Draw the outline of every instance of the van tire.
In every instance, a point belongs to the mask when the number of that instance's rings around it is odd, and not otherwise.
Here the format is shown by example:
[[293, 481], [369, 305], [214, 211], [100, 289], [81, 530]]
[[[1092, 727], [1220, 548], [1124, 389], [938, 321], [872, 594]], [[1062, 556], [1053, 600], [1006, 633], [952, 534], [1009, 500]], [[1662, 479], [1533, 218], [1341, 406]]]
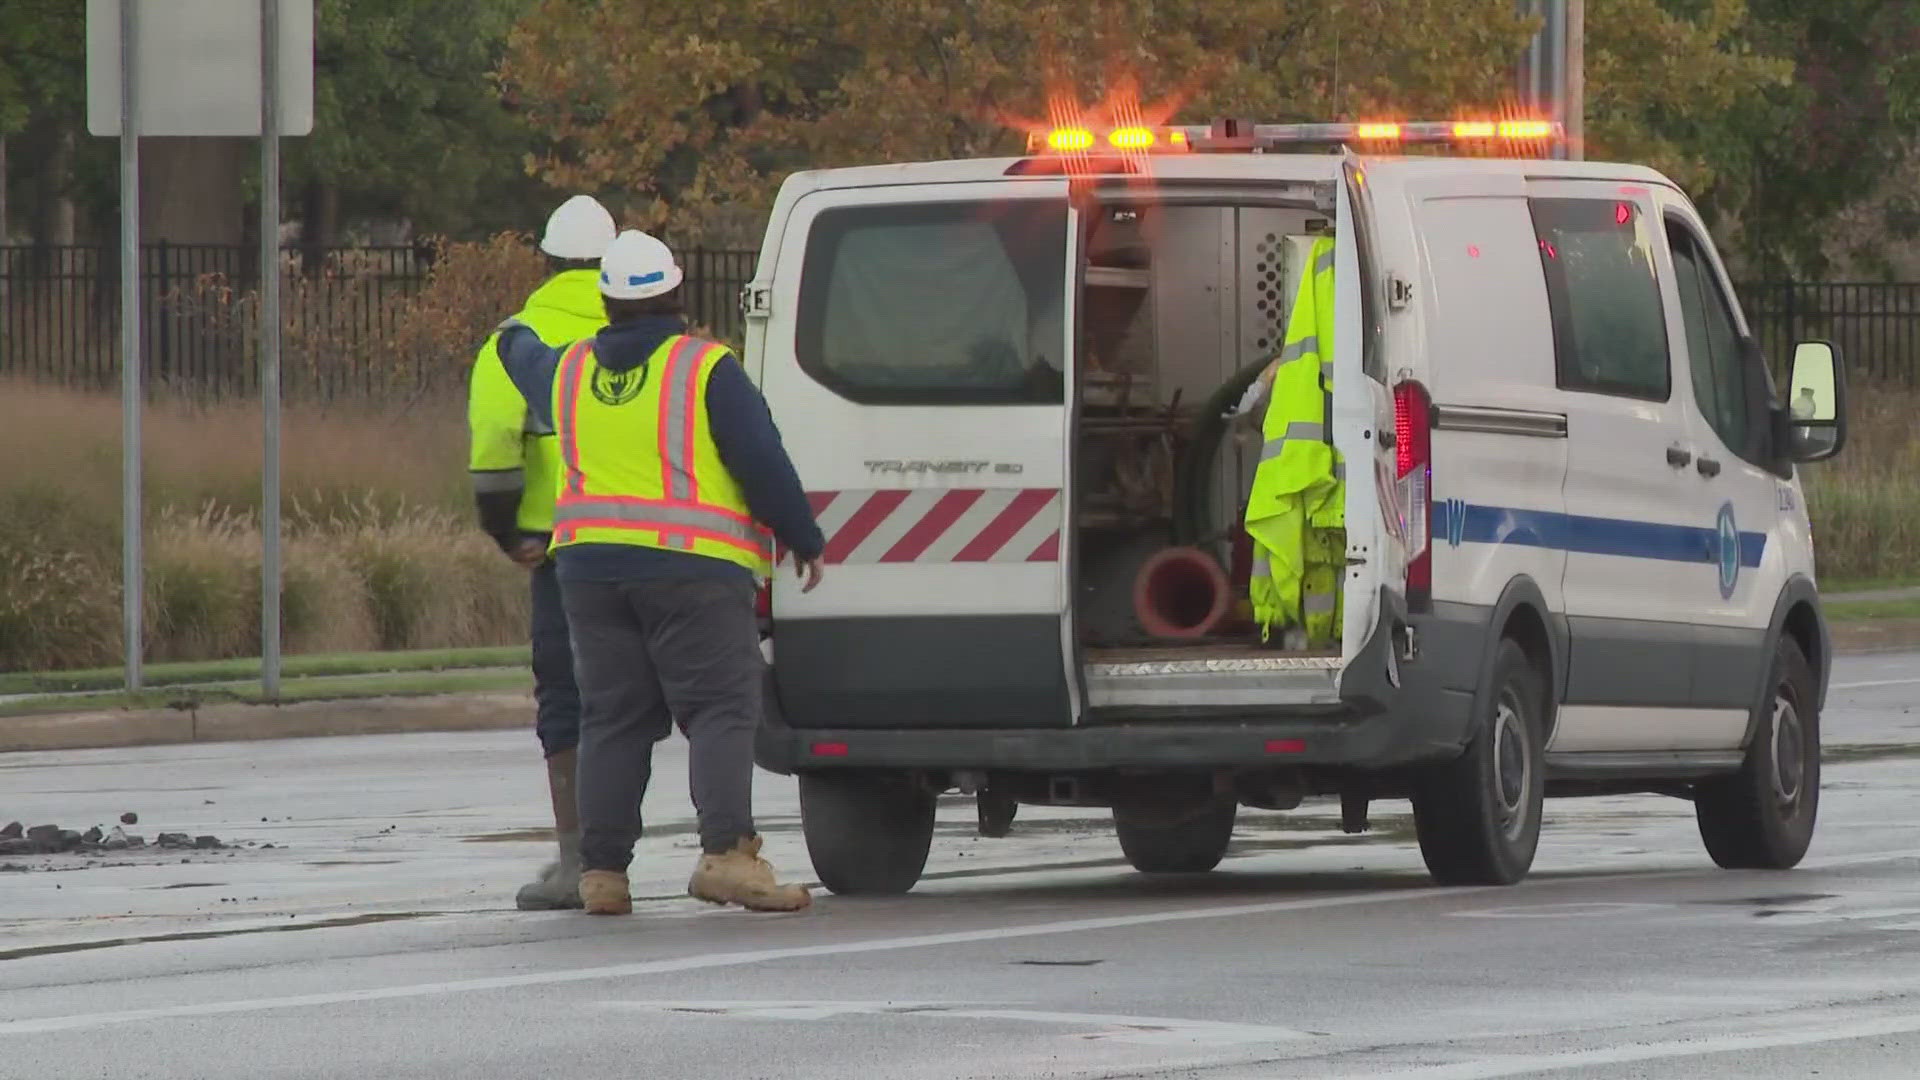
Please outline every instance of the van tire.
[[1426, 769], [1416, 782], [1412, 800], [1417, 834], [1423, 858], [1435, 882], [1445, 885], [1511, 885], [1525, 877], [1536, 854], [1542, 817], [1545, 771], [1542, 737], [1547, 699], [1546, 680], [1517, 643], [1508, 638], [1499, 645], [1483, 715], [1476, 717], [1467, 749], [1456, 760]]
[[1798, 865], [1810, 845], [1818, 811], [1821, 751], [1816, 680], [1800, 646], [1785, 634], [1775, 647], [1767, 692], [1752, 726], [1754, 734], [1739, 772], [1698, 783], [1695, 789], [1695, 810], [1700, 833], [1713, 860], [1722, 868], [1786, 870]]
[[814, 871], [828, 890], [839, 895], [894, 895], [906, 893], [918, 882], [928, 858], [935, 819], [935, 795], [905, 775], [880, 773], [803, 772], [798, 776], [802, 829]]
[[1163, 808], [1114, 806], [1114, 821], [1120, 845], [1129, 864], [1139, 872], [1157, 874], [1190, 874], [1211, 871], [1222, 861], [1230, 842], [1239, 804], [1233, 800], [1215, 798], [1189, 814], [1170, 818]]

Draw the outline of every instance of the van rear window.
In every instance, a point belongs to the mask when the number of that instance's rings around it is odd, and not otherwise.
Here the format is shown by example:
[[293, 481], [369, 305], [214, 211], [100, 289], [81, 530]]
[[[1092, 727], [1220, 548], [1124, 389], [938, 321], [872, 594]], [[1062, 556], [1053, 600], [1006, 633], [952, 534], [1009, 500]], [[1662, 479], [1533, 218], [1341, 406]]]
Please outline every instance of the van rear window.
[[800, 285], [796, 351], [800, 366], [821, 383], [855, 402], [878, 404], [1064, 404], [1064, 355], [1068, 341], [1064, 320], [1068, 214], [1065, 201], [1022, 199], [985, 203], [922, 203], [838, 208], [821, 212], [810, 229]]
[[1654, 235], [1634, 202], [1587, 198], [1537, 198], [1530, 201], [1551, 308], [1559, 386], [1564, 389], [1662, 401], [1669, 399], [1671, 386], [1665, 314], [1654, 262]]

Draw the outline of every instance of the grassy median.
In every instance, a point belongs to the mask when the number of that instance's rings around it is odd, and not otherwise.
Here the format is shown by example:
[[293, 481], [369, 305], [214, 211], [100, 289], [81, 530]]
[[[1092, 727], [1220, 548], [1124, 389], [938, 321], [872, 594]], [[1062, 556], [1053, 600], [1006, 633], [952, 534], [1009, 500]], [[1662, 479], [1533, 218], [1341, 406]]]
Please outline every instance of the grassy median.
[[[286, 562], [283, 605], [290, 675], [302, 671], [298, 657], [515, 646], [525, 641], [526, 579], [475, 529], [464, 477], [465, 432], [458, 401], [433, 399], [408, 406], [288, 410], [285, 423]], [[114, 396], [0, 382], [0, 585], [0, 673], [112, 668], [120, 658], [119, 406]], [[259, 412], [253, 404], [196, 405], [164, 402], [148, 406], [144, 423], [147, 658], [156, 664], [222, 661], [259, 655]], [[1920, 569], [1920, 442], [1910, 418], [1920, 411], [1920, 391], [1882, 388], [1855, 392], [1852, 441], [1840, 459], [1804, 470], [1821, 577], [1827, 589], [1913, 581]], [[110, 672], [74, 681], [12, 681], [16, 693], [113, 685]], [[1843, 608], [1845, 618], [1901, 617], [1907, 606]], [[341, 673], [340, 663], [315, 660], [314, 674]], [[376, 670], [379, 663], [362, 660], [351, 670]], [[205, 683], [204, 672], [175, 680]]]

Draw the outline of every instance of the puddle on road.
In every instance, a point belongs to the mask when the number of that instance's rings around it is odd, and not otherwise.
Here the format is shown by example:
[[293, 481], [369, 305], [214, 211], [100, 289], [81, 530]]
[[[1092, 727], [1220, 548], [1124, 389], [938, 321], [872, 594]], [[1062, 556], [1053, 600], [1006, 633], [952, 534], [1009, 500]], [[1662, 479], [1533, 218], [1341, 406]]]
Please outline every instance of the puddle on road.
[[1920, 744], [1851, 744], [1839, 746], [1824, 746], [1822, 752], [1822, 762], [1837, 764], [1920, 757]]
[[1764, 908], [1777, 908], [1838, 898], [1836, 894], [1812, 893], [1803, 893], [1748, 897], [1742, 897], [1698, 900], [1691, 903], [1714, 906], [1750, 906]]
[[0, 962], [42, 956], [64, 954], [148, 943], [195, 941], [268, 933], [279, 933], [374, 924], [423, 918], [448, 913], [437, 911], [375, 913], [284, 925], [237, 928], [233, 929], [168, 933], [6, 950], [0, 950]]
[[372, 860], [316, 860], [303, 863], [303, 865], [316, 867], [367, 866], [390, 865], [398, 864], [403, 860], [393, 859], [376, 859]]
[[152, 886], [148, 888], [159, 890], [167, 890], [224, 887], [227, 883], [221, 882], [183, 882], [157, 886]]

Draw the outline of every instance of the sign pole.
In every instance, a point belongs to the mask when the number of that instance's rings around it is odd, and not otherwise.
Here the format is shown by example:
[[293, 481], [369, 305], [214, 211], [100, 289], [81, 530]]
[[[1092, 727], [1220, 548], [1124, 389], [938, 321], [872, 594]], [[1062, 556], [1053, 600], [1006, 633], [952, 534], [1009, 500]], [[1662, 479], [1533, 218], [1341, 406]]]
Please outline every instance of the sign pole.
[[123, 621], [126, 690], [138, 690], [142, 687], [143, 621], [142, 411], [140, 277], [140, 200], [138, 143], [140, 129], [137, 86], [138, 0], [120, 0], [120, 91], [121, 321], [123, 493]]
[[281, 325], [280, 204], [279, 0], [261, 0], [261, 152], [260, 247], [261, 267], [260, 346], [263, 437], [261, 533], [262, 539], [262, 663], [261, 678], [264, 697], [278, 701], [280, 690], [282, 633], [281, 620]]

